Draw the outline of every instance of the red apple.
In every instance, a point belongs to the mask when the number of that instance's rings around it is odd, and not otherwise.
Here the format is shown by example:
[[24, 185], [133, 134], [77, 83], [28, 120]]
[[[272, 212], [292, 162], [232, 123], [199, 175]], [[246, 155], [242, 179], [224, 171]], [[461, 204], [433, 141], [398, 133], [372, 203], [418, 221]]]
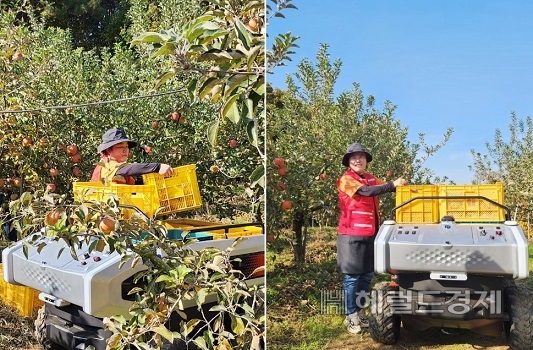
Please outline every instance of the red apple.
[[73, 175], [78, 178], [81, 176], [81, 172], [80, 168], [76, 167], [74, 167], [72, 171]]
[[79, 163], [81, 160], [81, 155], [78, 153], [74, 154], [71, 158], [72, 162], [77, 163]]
[[66, 149], [67, 153], [72, 156], [76, 154], [77, 154], [78, 150], [76, 145], [74, 144], [70, 144], [72, 145], [68, 145]]
[[284, 159], [277, 157], [279, 158], [275, 158], [272, 163], [275, 166], [279, 168], [281, 168], [285, 167], [285, 163]]
[[53, 183], [49, 183], [46, 188], [47, 191], [50, 192], [54, 192], [56, 189], [56, 185]]
[[23, 58], [23, 54], [17, 51], [17, 52], [14, 53], [12, 57], [12, 60], [15, 61], [19, 60]]
[[281, 204], [282, 209], [286, 211], [287, 210], [288, 210], [292, 208], [292, 202], [288, 200], [284, 200]]

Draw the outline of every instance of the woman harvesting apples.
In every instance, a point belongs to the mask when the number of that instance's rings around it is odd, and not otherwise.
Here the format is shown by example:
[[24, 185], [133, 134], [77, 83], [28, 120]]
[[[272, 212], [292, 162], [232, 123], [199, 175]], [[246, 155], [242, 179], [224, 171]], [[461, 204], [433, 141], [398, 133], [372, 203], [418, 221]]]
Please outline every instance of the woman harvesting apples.
[[134, 185], [136, 182], [134, 176], [152, 173], [158, 173], [166, 177], [173, 175], [173, 169], [170, 165], [162, 163], [128, 163], [127, 160], [129, 156], [130, 148], [137, 147], [137, 142], [130, 140], [122, 128], [112, 128], [105, 132], [102, 138], [102, 143], [97, 147], [97, 151], [101, 154], [101, 160], [96, 166], [91, 177], [91, 181], [103, 182], [105, 184], [112, 182], [114, 183]]
[[360, 312], [365, 304], [366, 298], [374, 272], [374, 239], [379, 227], [379, 205], [378, 196], [388, 192], [394, 192], [396, 187], [407, 184], [402, 177], [394, 181], [385, 182], [365, 172], [367, 164], [372, 161], [372, 156], [360, 143], [354, 143], [348, 146], [347, 153], [343, 156], [342, 164], [349, 168], [337, 181], [337, 185], [339, 197], [340, 216], [337, 239], [337, 261], [340, 272], [344, 274], [343, 287], [346, 300], [346, 311], [347, 315], [345, 322], [348, 331], [356, 334], [361, 332], [363, 327], [368, 327], [368, 321]]

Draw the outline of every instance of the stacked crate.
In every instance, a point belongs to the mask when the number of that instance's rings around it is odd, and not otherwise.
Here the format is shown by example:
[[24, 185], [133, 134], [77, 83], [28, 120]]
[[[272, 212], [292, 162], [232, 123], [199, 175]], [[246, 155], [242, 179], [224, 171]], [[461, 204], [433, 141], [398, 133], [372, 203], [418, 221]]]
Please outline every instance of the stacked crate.
[[[5, 304], [13, 308], [20, 316], [27, 317], [32, 317], [36, 315], [38, 309], [44, 304], [38, 297], [40, 292], [29, 287], [16, 285], [5, 282], [3, 275], [0, 279], [0, 301]], [[2, 265], [0, 262], [0, 271], [2, 271]]]
[[[73, 182], [74, 199], [78, 201], [108, 201], [111, 197], [115, 197], [119, 200], [119, 204], [132, 205], [138, 208], [151, 218], [155, 216], [158, 209], [157, 215], [163, 215], [201, 208], [201, 200], [200, 193], [196, 176], [196, 169], [194, 164], [174, 168], [173, 175], [166, 178], [159, 174], [154, 173], [143, 175], [143, 185], [131, 185], [113, 184], [105, 186], [100, 182]], [[127, 218], [131, 216], [133, 210], [127, 209], [123, 209], [122, 214]]]

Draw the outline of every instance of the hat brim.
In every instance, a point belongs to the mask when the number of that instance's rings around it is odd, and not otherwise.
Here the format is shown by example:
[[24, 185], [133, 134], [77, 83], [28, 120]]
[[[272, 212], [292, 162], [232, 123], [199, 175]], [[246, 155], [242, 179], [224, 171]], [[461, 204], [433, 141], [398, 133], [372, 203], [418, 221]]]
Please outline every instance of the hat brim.
[[343, 158], [342, 163], [344, 166], [349, 167], [349, 158], [355, 153], [365, 153], [367, 163], [370, 163], [372, 160], [372, 156], [371, 154], [367, 152], [363, 152], [357, 151], [358, 152], [354, 152], [346, 153]]
[[129, 148], [133, 148], [137, 146], [137, 142], [127, 139], [123, 139], [121, 140], [115, 140], [108, 142], [100, 144], [97, 148], [98, 153], [100, 153], [112, 147], [117, 144], [124, 142], [128, 142], [128, 144]]

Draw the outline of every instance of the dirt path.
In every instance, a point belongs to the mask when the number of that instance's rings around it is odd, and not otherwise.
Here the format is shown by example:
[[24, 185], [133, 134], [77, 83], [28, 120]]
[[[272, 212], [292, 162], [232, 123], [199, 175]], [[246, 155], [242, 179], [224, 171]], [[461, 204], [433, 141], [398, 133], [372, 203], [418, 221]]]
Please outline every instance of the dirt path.
[[492, 337], [482, 336], [473, 332], [464, 330], [452, 335], [443, 333], [438, 329], [434, 329], [422, 332], [414, 332], [402, 329], [399, 340], [396, 344], [388, 346], [373, 341], [368, 333], [364, 333], [360, 335], [354, 335], [347, 333], [336, 339], [331, 339], [333, 340], [322, 349], [326, 350], [354, 350], [379, 349], [402, 350], [460, 350], [473, 349], [496, 350], [505, 350], [509, 349], [505, 337]]

